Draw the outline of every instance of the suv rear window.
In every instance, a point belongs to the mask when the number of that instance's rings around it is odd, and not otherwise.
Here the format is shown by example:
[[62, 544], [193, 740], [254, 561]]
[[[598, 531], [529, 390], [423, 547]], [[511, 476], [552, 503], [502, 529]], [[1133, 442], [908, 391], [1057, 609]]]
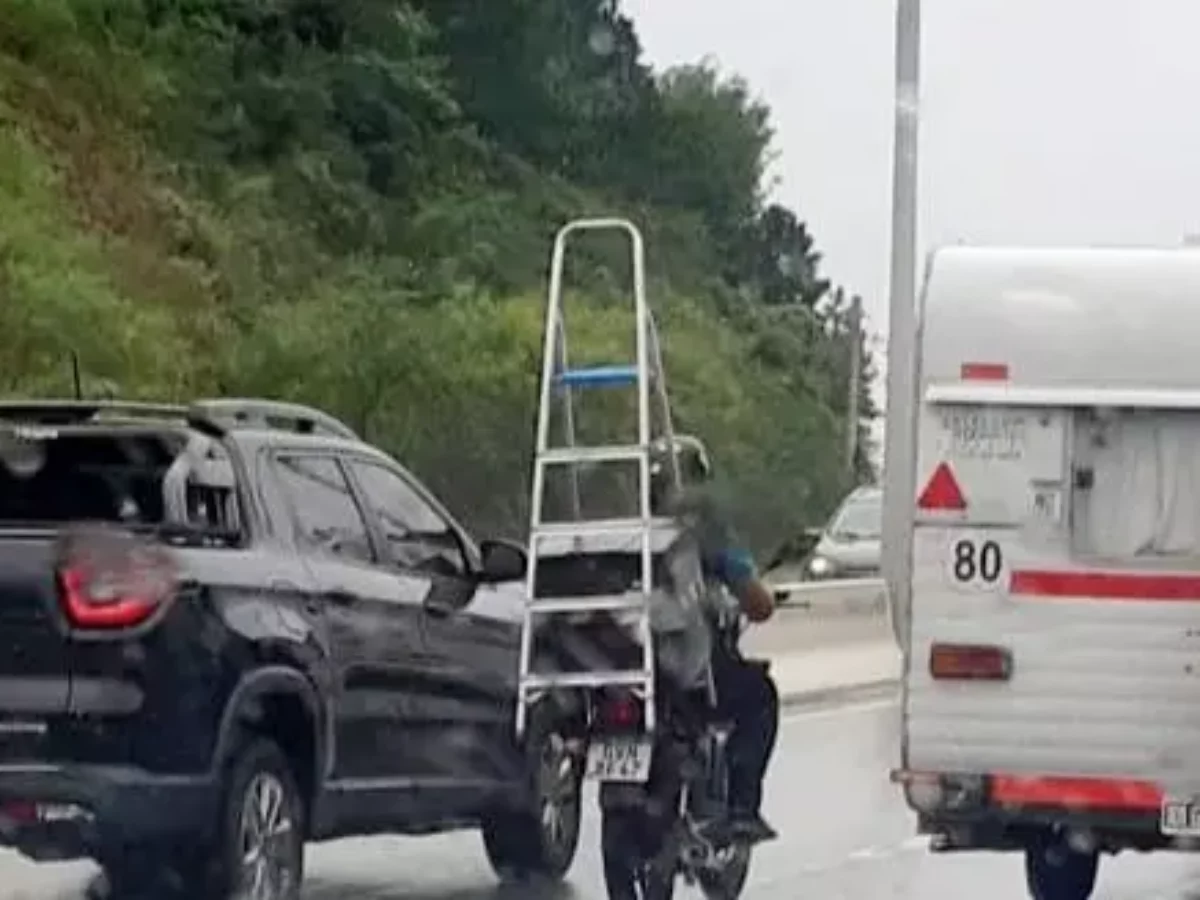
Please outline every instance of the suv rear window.
[[188, 443], [184, 433], [79, 429], [0, 429], [0, 524], [55, 524], [77, 521], [122, 523], [131, 526], [156, 526], [173, 519], [186, 517], [184, 524], [231, 528], [226, 500], [211, 488], [188, 482], [185, 488], [187, 509], [183, 516], [168, 517], [166, 474]]

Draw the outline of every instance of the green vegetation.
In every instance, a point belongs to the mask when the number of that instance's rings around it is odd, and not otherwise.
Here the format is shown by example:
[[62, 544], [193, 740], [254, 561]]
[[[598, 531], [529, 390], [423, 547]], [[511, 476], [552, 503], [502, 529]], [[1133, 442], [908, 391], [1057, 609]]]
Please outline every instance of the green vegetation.
[[[759, 549], [826, 513], [849, 483], [841, 462], [846, 375], [846, 298], [821, 277], [812, 239], [796, 214], [764, 201], [762, 184], [771, 138], [768, 112], [741, 83], [702, 65], [656, 74], [644, 62], [633, 26], [612, 0], [6, 0], [0, 14], [0, 393], [69, 394], [71, 349], [79, 352], [88, 394], [162, 398], [251, 393], [306, 401], [331, 409], [406, 461], [478, 530], [519, 533], [524, 522], [547, 257], [554, 230], [578, 215], [623, 214], [643, 225], [679, 429], [700, 434], [737, 489], [739, 518]], [[587, 307], [571, 324], [602, 349], [620, 347], [627, 324], [617, 303], [629, 275], [621, 247], [598, 240], [582, 246], [569, 272]]]

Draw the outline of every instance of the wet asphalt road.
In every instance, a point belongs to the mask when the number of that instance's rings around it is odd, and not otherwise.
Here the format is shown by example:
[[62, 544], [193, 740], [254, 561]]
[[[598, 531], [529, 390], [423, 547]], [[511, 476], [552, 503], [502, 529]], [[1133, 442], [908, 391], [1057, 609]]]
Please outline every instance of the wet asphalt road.
[[[745, 897], [749, 900], [869, 900], [874, 897], [895, 900], [1006, 900], [1025, 897], [1018, 856], [977, 855], [931, 856], [913, 833], [912, 818], [885, 773], [895, 760], [897, 714], [895, 702], [886, 699], [850, 707], [805, 711], [789, 716], [784, 726], [768, 794], [768, 814], [782, 838], [759, 849]], [[524, 888], [499, 889], [485, 861], [477, 836], [471, 833], [426, 838], [351, 840], [311, 848], [306, 900], [544, 900], [541, 895]], [[1106, 858], [1096, 898], [1104, 900], [1200, 900], [1200, 857], [1172, 856]], [[78, 900], [88, 869], [80, 865], [37, 867], [0, 853], [0, 899], [9, 900]], [[569, 886], [546, 896], [545, 900], [605, 900], [598, 864], [596, 820], [592, 812]]]

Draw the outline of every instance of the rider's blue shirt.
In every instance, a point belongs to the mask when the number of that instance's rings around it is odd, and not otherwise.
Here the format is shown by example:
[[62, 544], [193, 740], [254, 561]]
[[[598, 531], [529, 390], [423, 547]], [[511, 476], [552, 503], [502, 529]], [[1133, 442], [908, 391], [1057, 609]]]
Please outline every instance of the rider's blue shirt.
[[735, 546], [725, 546], [706, 553], [701, 560], [705, 574], [721, 582], [731, 590], [735, 590], [742, 584], [756, 577], [756, 568], [752, 557], [745, 549]]
[[752, 555], [737, 540], [717, 491], [710, 485], [703, 488], [691, 488], [682, 500], [682, 510], [689, 519], [699, 540], [702, 567], [706, 576], [720, 582], [733, 591], [758, 575]]

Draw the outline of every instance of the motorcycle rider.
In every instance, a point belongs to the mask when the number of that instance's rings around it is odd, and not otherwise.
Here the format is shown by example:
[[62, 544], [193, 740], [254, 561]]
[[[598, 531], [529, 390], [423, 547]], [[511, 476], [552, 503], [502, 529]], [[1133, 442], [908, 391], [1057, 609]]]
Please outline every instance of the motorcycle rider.
[[[779, 695], [765, 663], [745, 659], [738, 646], [740, 627], [736, 614], [731, 622], [712, 622], [711, 663], [719, 715], [735, 723], [728, 745], [730, 819], [726, 823], [735, 838], [755, 842], [772, 839], [777, 834], [761, 815], [762, 785], [777, 736], [779, 712]], [[698, 542], [705, 579], [727, 590], [736, 602], [737, 610], [753, 623], [765, 622], [775, 612], [772, 592], [759, 580], [752, 555], [738, 543], [711, 486], [711, 465], [701, 442], [682, 436], [675, 438], [675, 456], [683, 491], [673, 492], [666, 446], [660, 443], [651, 469], [655, 505], [687, 521]]]

